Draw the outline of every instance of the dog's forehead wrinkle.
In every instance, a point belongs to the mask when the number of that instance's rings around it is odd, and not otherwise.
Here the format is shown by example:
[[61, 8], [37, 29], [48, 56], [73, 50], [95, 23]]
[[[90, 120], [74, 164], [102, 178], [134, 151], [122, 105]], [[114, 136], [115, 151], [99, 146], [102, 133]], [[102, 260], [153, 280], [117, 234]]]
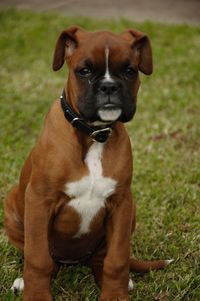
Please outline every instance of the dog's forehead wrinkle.
[[82, 47], [88, 51], [86, 52], [89, 52], [95, 50], [99, 52], [104, 52], [106, 45], [109, 49], [116, 48], [119, 50], [119, 49], [122, 45], [123, 44], [127, 44], [127, 42], [119, 35], [105, 30], [101, 30], [101, 31], [92, 32], [88, 32], [81, 37], [79, 41], [79, 47], [82, 48]]

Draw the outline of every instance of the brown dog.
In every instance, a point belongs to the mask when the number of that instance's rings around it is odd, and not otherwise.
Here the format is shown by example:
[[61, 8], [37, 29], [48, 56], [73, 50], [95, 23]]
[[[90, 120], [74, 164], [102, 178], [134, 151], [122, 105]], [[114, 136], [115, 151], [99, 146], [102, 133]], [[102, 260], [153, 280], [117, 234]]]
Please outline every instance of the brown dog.
[[[120, 34], [115, 34], [107, 31], [87, 32], [80, 27], [74, 26], [62, 32], [58, 39], [55, 51], [53, 65], [54, 70], [60, 69], [66, 59], [69, 69], [68, 81], [60, 100], [55, 101], [46, 118], [43, 131], [22, 169], [19, 185], [13, 188], [5, 203], [5, 228], [8, 236], [12, 243], [24, 252], [24, 301], [51, 301], [50, 282], [52, 276], [58, 269], [59, 263], [73, 264], [80, 263], [89, 265], [92, 269], [96, 282], [101, 288], [100, 300], [128, 300], [129, 270], [144, 271], [161, 268], [167, 265], [170, 261], [140, 262], [130, 258], [130, 237], [135, 225], [135, 207], [132, 200], [130, 187], [132, 176], [132, 158], [130, 141], [123, 124], [132, 119], [136, 109], [136, 98], [139, 85], [139, 71], [148, 74], [152, 74], [152, 56], [150, 43], [148, 37], [142, 33], [132, 29]], [[23, 289], [23, 279], [17, 279], [14, 284], [13, 289]]]

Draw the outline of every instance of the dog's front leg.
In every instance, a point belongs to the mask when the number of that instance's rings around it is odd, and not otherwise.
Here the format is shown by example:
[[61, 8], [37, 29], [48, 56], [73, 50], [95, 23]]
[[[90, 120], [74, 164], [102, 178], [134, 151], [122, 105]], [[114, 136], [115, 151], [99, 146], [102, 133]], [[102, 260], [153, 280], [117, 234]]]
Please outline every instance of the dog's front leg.
[[24, 268], [24, 301], [51, 301], [52, 299], [50, 288], [50, 283], [51, 275], [53, 271], [54, 264], [49, 252], [48, 238], [48, 234], [50, 223], [51, 216], [52, 212], [51, 205], [48, 200], [43, 197], [38, 193], [34, 189], [30, 184], [26, 192], [25, 217], [25, 238], [24, 257], [25, 261]]
[[130, 191], [127, 191], [121, 200], [117, 200], [117, 205], [113, 199], [114, 206], [110, 217], [108, 221], [107, 230], [107, 254], [104, 261], [103, 271], [102, 288], [102, 292], [100, 297], [100, 301], [115, 300], [119, 300], [128, 301], [128, 291], [129, 269], [130, 245], [130, 239], [132, 223], [132, 217], [133, 207], [131, 193]]

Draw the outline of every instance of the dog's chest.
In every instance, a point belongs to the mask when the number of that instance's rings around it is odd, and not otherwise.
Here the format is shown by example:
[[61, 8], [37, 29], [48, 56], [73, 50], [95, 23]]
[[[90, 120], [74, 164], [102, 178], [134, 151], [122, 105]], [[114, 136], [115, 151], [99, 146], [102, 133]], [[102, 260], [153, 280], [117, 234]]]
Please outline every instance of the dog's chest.
[[88, 151], [85, 159], [85, 163], [88, 169], [89, 174], [78, 181], [66, 184], [65, 188], [65, 192], [71, 199], [69, 204], [80, 216], [81, 221], [79, 230], [75, 236], [78, 237], [90, 231], [90, 225], [92, 221], [95, 217], [101, 208], [105, 207], [105, 202], [108, 197], [114, 193], [116, 185], [116, 181], [108, 177], [103, 176], [102, 162], [102, 158], [103, 150], [104, 145], [97, 142], [94, 142]]

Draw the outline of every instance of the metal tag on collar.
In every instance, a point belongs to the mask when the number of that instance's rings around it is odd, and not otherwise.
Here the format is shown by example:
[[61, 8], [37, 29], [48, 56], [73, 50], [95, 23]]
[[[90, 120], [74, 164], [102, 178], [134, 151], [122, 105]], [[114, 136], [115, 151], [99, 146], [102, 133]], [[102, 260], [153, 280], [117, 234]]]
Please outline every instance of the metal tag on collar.
[[[102, 143], [106, 141], [108, 137], [110, 137], [112, 133], [112, 128], [105, 128], [103, 129], [94, 131], [91, 135], [92, 140], [95, 141]], [[107, 132], [107, 138], [106, 136], [102, 139], [97, 138], [97, 136], [102, 134], [102, 135], [106, 134]]]
[[75, 126], [75, 122], [77, 121], [80, 121], [81, 119], [77, 117], [75, 117], [71, 122], [72, 125]]

